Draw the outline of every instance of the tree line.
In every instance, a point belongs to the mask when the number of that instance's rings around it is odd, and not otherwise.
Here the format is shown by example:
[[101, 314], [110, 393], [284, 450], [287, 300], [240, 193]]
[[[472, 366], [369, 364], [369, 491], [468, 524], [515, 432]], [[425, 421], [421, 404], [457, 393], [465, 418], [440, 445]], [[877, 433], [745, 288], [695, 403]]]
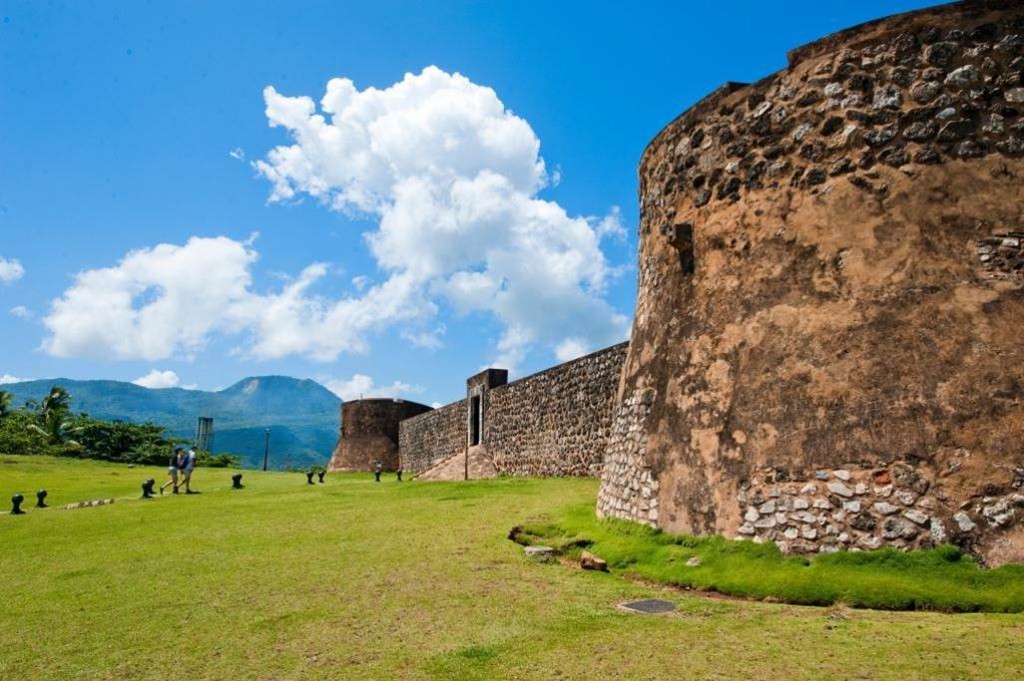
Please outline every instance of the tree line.
[[[123, 421], [109, 421], [92, 417], [83, 412], [75, 413], [70, 409], [71, 395], [64, 387], [54, 386], [42, 400], [30, 400], [18, 409], [13, 406], [13, 395], [0, 389], [0, 454], [26, 454], [59, 456], [94, 459], [141, 465], [166, 465], [175, 446], [187, 446], [188, 442], [168, 435], [164, 427], [150, 422], [140, 424]], [[197, 465], [217, 467], [234, 467], [239, 465], [240, 457], [229, 454], [214, 455], [197, 449]]]

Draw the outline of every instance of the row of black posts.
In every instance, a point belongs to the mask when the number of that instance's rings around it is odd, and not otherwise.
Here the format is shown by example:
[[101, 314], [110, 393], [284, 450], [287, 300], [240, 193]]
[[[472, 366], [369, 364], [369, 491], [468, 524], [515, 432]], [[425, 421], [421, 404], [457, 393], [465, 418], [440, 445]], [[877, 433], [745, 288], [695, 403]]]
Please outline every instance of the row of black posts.
[[[27, 513], [21, 507], [24, 502], [24, 495], [17, 493], [11, 497], [12, 508], [11, 515], [19, 515]], [[142, 483], [142, 499], [149, 499], [154, 498], [154, 491], [155, 481], [152, 477]], [[46, 508], [49, 506], [44, 502], [49, 493], [44, 489], [37, 491], [36, 495], [37, 499], [36, 508]], [[243, 476], [241, 473], [237, 473], [232, 476], [232, 489], [243, 489], [244, 486], [241, 481]], [[321, 473], [321, 482], [323, 482], [323, 477]]]
[[[19, 493], [14, 495], [11, 497], [12, 506], [11, 515], [18, 515], [27, 513], [20, 507], [24, 502], [24, 496]], [[37, 490], [36, 497], [37, 499], [36, 508], [46, 508], [49, 506], [44, 502], [49, 493], [45, 489]]]

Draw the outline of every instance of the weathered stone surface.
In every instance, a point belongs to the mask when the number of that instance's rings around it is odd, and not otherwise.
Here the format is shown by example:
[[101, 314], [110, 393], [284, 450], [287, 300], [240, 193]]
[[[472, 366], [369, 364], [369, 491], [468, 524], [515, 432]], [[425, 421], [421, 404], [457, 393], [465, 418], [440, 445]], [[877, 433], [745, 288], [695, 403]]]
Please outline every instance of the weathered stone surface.
[[953, 518], [961, 532], [969, 533], [974, 531], [977, 527], [977, 526], [967, 514], [963, 512], [959, 512], [954, 514]]
[[580, 567], [585, 570], [590, 570], [606, 572], [608, 571], [608, 567], [607, 562], [589, 551], [583, 551], [581, 554], [580, 563]]
[[524, 552], [527, 557], [538, 562], [547, 563], [554, 562], [556, 558], [555, 550], [551, 547], [543, 546], [524, 546]]
[[[623, 343], [509, 383], [500, 377], [490, 381], [487, 371], [467, 381], [468, 391], [477, 391], [483, 414], [479, 445], [473, 447], [473, 454], [486, 460], [493, 474], [544, 476], [595, 476], [601, 474], [603, 457], [612, 431], [613, 403], [628, 345]], [[452, 457], [461, 457], [468, 446], [471, 397], [402, 421], [399, 431], [402, 468], [411, 472], [425, 471]], [[647, 479], [632, 490], [637, 498], [635, 512], [648, 514], [658, 504], [654, 496], [658, 485]]]
[[928, 63], [939, 67], [948, 65], [959, 50], [959, 45], [951, 42], [943, 42], [930, 46], [926, 52], [926, 59]]
[[900, 509], [899, 507], [886, 502], [878, 502], [873, 505], [875, 511], [882, 515], [891, 515], [897, 513]]
[[902, 516], [919, 525], [925, 525], [929, 523], [930, 517], [926, 514], [915, 509], [911, 509], [904, 512]]
[[853, 490], [841, 482], [829, 482], [826, 486], [829, 491], [843, 497], [852, 497], [854, 494]]
[[341, 408], [341, 426], [339, 436], [328, 467], [332, 471], [370, 471], [378, 461], [382, 464], [385, 470], [393, 471], [399, 467], [399, 428], [402, 421], [431, 410], [428, 406], [400, 399], [364, 399], [344, 402]]
[[399, 433], [401, 466], [407, 472], [416, 473], [428, 470], [443, 460], [463, 453], [467, 440], [467, 400], [461, 400], [403, 421], [400, 425]]
[[[1016, 468], [1024, 467], [1018, 437], [1024, 425], [1017, 398], [1024, 381], [1024, 352], [1019, 341], [1024, 274], [1013, 246], [976, 250], [1024, 225], [1024, 108], [1011, 100], [1024, 64], [1013, 39], [1024, 14], [1021, 3], [953, 4], [867, 24], [793, 51], [788, 68], [748, 86], [723, 87], [674, 121], [652, 141], [641, 159], [638, 297], [631, 343], [619, 390], [617, 413], [636, 420], [614, 455], [658, 482], [656, 524], [676, 532], [739, 534], [758, 540], [827, 546], [846, 533], [852, 546], [913, 548], [935, 543], [933, 518], [947, 522], [968, 499], [1005, 496]], [[630, 473], [619, 465], [611, 475], [606, 464], [601, 493], [601, 512], [651, 522], [651, 508], [629, 510]], [[968, 539], [956, 531], [950, 535], [984, 556], [996, 535], [1010, 537], [1010, 526], [993, 525], [982, 513], [993, 501], [967, 511], [980, 527]], [[783, 523], [773, 514], [747, 521], [773, 488], [808, 501], [808, 509], [793, 507]], [[662, 235], [668, 225], [692, 225], [692, 240], [681, 250]], [[817, 538], [785, 537], [786, 530], [808, 524]], [[995, 34], [981, 42], [969, 36], [982, 23], [994, 26]], [[918, 472], [916, 480], [897, 478], [895, 465]], [[739, 501], [741, 480], [749, 499], [760, 489], [761, 501]], [[811, 511], [820, 522], [803, 523], [794, 515]], [[809, 480], [820, 480], [818, 492], [800, 492]], [[640, 392], [651, 395], [650, 407], [634, 403]], [[788, 110], [780, 126], [772, 116], [781, 106]], [[862, 502], [858, 513], [842, 507], [853, 499]], [[778, 468], [790, 472], [788, 481], [775, 480]], [[891, 481], [873, 478], [880, 470], [892, 472]], [[701, 132], [700, 148], [685, 143]], [[850, 481], [831, 475], [847, 469]], [[759, 166], [750, 183], [745, 172]], [[927, 493], [935, 508], [919, 501]]]
[[982, 511], [982, 515], [990, 525], [999, 526], [1005, 526], [1011, 523], [1015, 518], [1015, 511], [1008, 499], [1002, 499], [996, 503], [983, 507]]
[[[613, 409], [615, 395], [629, 344], [622, 343], [490, 390], [487, 417], [484, 424], [483, 440], [488, 454], [499, 473], [518, 476], [600, 476], [605, 452], [614, 436]], [[653, 494], [657, 488], [649, 480], [642, 480], [637, 492]], [[641, 502], [639, 506], [650, 508], [650, 503]]]
[[976, 67], [972, 65], [965, 65], [949, 73], [945, 81], [947, 85], [952, 85], [961, 87], [970, 85], [979, 81], [981, 77], [980, 73]]

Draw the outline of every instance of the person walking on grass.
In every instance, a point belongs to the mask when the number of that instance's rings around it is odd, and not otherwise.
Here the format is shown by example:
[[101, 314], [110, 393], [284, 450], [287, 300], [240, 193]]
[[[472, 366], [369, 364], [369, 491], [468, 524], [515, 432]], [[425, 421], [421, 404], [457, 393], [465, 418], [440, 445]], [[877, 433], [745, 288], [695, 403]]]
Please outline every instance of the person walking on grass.
[[184, 457], [183, 478], [182, 483], [186, 489], [186, 494], [195, 494], [190, 485], [193, 471], [196, 464], [196, 460], [197, 456], [194, 448], [190, 448]]
[[183, 464], [183, 452], [181, 448], [175, 448], [170, 458], [168, 466], [168, 473], [169, 479], [160, 488], [160, 494], [162, 495], [167, 487], [173, 485], [173, 492], [178, 494], [179, 476], [179, 470]]
[[379, 483], [381, 475], [383, 471], [383, 466], [381, 462], [377, 461], [374, 468], [375, 481]]

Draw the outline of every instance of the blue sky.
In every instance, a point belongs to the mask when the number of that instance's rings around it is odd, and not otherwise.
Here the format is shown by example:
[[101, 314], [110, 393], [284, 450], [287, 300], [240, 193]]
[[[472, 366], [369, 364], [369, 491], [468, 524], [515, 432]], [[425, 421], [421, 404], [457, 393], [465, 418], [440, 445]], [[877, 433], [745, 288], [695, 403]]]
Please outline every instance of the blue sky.
[[[464, 393], [464, 378], [485, 366], [505, 363], [521, 376], [626, 336], [635, 298], [636, 164], [645, 144], [678, 113], [726, 80], [753, 81], [783, 67], [787, 50], [855, 23], [932, 3], [903, 1], [660, 3], [401, 3], [375, 2], [242, 3], [208, 2], [0, 2], [0, 376], [137, 379], [150, 374], [149, 384], [220, 388], [251, 374], [282, 374], [314, 378], [348, 395], [397, 393], [426, 403], [451, 401]], [[329, 81], [334, 78], [334, 119], [347, 121], [342, 131], [317, 127]], [[274, 160], [274, 147], [291, 148]]]

